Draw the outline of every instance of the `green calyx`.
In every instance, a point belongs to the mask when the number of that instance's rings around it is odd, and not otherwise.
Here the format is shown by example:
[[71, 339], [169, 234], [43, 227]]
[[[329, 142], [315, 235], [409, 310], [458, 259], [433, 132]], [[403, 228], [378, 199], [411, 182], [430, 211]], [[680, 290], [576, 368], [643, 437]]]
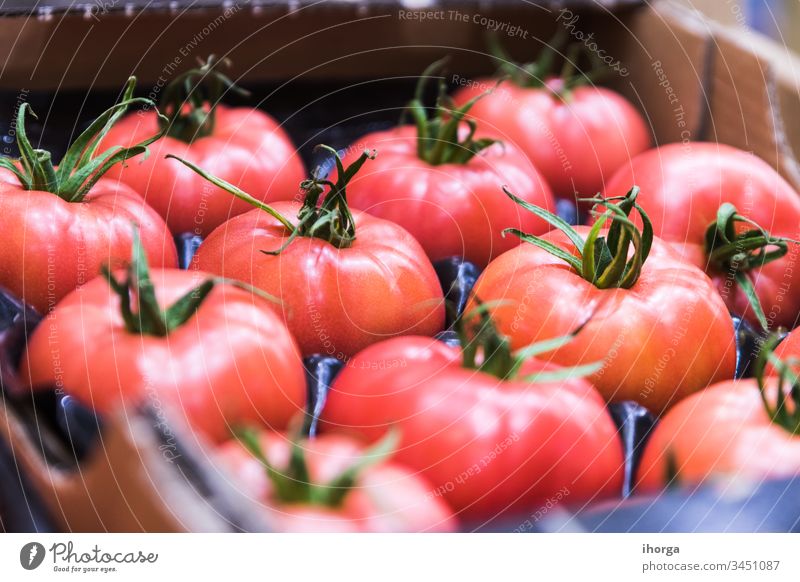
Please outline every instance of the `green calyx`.
[[[603, 212], [593, 210], [596, 220], [585, 240], [566, 222], [551, 212], [533, 205], [515, 196], [504, 187], [505, 193], [519, 205], [563, 232], [577, 250], [577, 256], [542, 238], [512, 228], [504, 230], [502, 234], [511, 233], [528, 243], [533, 244], [565, 262], [586, 280], [601, 289], [616, 288], [630, 288], [637, 282], [644, 264], [649, 254], [653, 239], [653, 228], [648, 216], [636, 201], [639, 191], [636, 185], [624, 197], [604, 198], [600, 195], [583, 201], [594, 202], [594, 208], [605, 208]], [[635, 208], [643, 224], [641, 231], [628, 217]], [[601, 237], [602, 229], [609, 220], [612, 224]]]
[[[420, 159], [432, 165], [451, 164], [465, 164], [484, 149], [494, 144], [497, 140], [487, 138], [475, 139], [477, 124], [474, 120], [465, 118], [472, 106], [481, 98], [491, 93], [493, 89], [488, 90], [457, 109], [447, 93], [447, 87], [443, 78], [439, 78], [437, 103], [430, 111], [423, 103], [424, 92], [428, 82], [444, 65], [445, 59], [434, 63], [425, 70], [419, 80], [414, 98], [407, 106], [407, 110], [413, 119], [417, 129], [417, 154]], [[462, 122], [470, 129], [463, 139], [458, 135]]]
[[788, 244], [797, 242], [787, 238], [774, 237], [755, 222], [739, 214], [735, 206], [729, 203], [724, 203], [719, 208], [716, 221], [710, 224], [705, 234], [705, 247], [709, 267], [720, 273], [732, 275], [748, 301], [762, 328], [767, 331], [769, 325], [751, 279], [749, 272], [762, 267], [766, 264], [781, 258], [788, 252]]
[[120, 298], [120, 309], [125, 326], [130, 333], [160, 337], [164, 337], [181, 326], [194, 315], [217, 284], [225, 284], [243, 289], [269, 301], [276, 302], [275, 298], [251, 286], [237, 281], [216, 277], [207, 279], [189, 291], [166, 309], [161, 308], [156, 297], [155, 288], [151, 279], [149, 266], [137, 227], [133, 228], [132, 258], [127, 267], [124, 279], [118, 280], [107, 266], [101, 267], [101, 272], [112, 289]]
[[195, 140], [212, 134], [215, 126], [216, 108], [224, 94], [229, 91], [245, 96], [250, 95], [247, 91], [239, 87], [230, 79], [219, 71], [219, 65], [231, 66], [228, 59], [219, 60], [212, 54], [204, 64], [201, 60], [200, 67], [184, 72], [167, 85], [159, 102], [159, 107], [167, 115], [158, 119], [161, 129], [169, 136], [190, 144]]
[[557, 349], [569, 343], [581, 330], [586, 323], [567, 335], [534, 343], [515, 352], [512, 351], [510, 339], [498, 330], [489, 311], [499, 303], [483, 303], [476, 297], [477, 306], [456, 319], [454, 327], [461, 346], [463, 368], [476, 370], [489, 374], [502, 380], [512, 380], [519, 379], [526, 382], [555, 382], [589, 375], [599, 370], [604, 363], [598, 362], [572, 367], [562, 367], [549, 371], [542, 371], [519, 378], [519, 374], [524, 363], [530, 359]]
[[[496, 34], [490, 35], [488, 41], [490, 54], [497, 63], [499, 76], [506, 78], [519, 87], [548, 89], [556, 96], [567, 100], [574, 89], [580, 86], [588, 85], [607, 74], [607, 70], [593, 52], [586, 50], [581, 43], [572, 43], [566, 49], [562, 69], [556, 78], [558, 82], [553, 82], [553, 68], [557, 57], [565, 47], [568, 35], [565, 29], [560, 29], [550, 41], [545, 44], [536, 62], [523, 63], [515, 62], [501, 44]], [[586, 53], [593, 63], [590, 72], [576, 72], [576, 65], [581, 54]]]
[[[800, 378], [797, 372], [800, 368], [800, 358], [792, 357], [783, 360], [775, 355], [774, 350], [783, 337], [777, 334], [771, 334], [763, 343], [753, 367], [753, 374], [756, 379], [765, 410], [771, 421], [793, 435], [800, 435]], [[771, 365], [777, 375], [777, 393], [775, 397], [775, 402], [771, 402], [765, 386], [767, 364]]]
[[268, 213], [280, 222], [291, 234], [279, 249], [271, 250], [262, 250], [265, 254], [278, 255], [298, 237], [310, 237], [323, 239], [338, 248], [347, 248], [352, 245], [356, 238], [355, 223], [347, 202], [346, 191], [347, 185], [368, 159], [375, 159], [375, 151], [366, 151], [354, 162], [345, 169], [336, 150], [326, 145], [318, 145], [316, 149], [322, 149], [334, 156], [337, 168], [337, 178], [335, 182], [316, 176], [302, 182], [300, 186], [304, 194], [304, 200], [294, 223], [266, 204], [260, 201], [228, 182], [210, 174], [192, 163], [172, 155], [165, 157], [176, 159], [218, 187]]
[[[111, 128], [126, 112], [132, 105], [141, 105], [145, 107], [156, 107], [150, 99], [132, 97], [136, 82], [135, 77], [129, 77], [120, 102], [107, 110], [91, 123], [87, 129], [73, 142], [63, 157], [57, 169], [52, 162], [51, 153], [45, 150], [32, 148], [25, 129], [26, 114], [36, 117], [28, 103], [23, 103], [19, 109], [16, 122], [17, 143], [20, 154], [19, 162], [0, 156], [0, 166], [14, 173], [25, 189], [50, 192], [69, 202], [81, 202], [97, 181], [113, 166], [140, 154], [148, 155], [148, 146], [163, 135], [162, 131], [129, 148], [114, 146], [101, 153], [97, 153], [100, 143]], [[159, 113], [159, 119], [165, 119]]]
[[392, 429], [379, 441], [365, 451], [348, 467], [328, 482], [323, 484], [312, 483], [301, 438], [297, 433], [289, 436], [292, 440], [288, 465], [282, 468], [275, 467], [267, 458], [262, 449], [258, 433], [251, 429], [247, 428], [235, 432], [237, 438], [264, 467], [267, 475], [273, 487], [272, 495], [276, 501], [288, 504], [307, 504], [330, 508], [341, 507], [349, 493], [354, 487], [363, 471], [388, 459], [395, 452], [400, 440], [399, 432]]

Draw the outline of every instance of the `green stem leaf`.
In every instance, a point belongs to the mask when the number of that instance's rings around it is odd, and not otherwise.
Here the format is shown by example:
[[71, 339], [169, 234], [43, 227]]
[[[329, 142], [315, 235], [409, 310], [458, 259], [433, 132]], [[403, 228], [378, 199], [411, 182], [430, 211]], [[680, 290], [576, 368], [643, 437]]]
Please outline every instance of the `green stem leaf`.
[[[17, 114], [17, 143], [20, 154], [21, 169], [12, 170], [25, 189], [52, 192], [68, 202], [80, 202], [97, 182], [113, 165], [124, 162], [134, 156], [147, 153], [147, 147], [162, 136], [164, 132], [159, 132], [127, 149], [116, 145], [101, 154], [97, 154], [97, 149], [105, 136], [111, 128], [132, 105], [140, 105], [154, 107], [154, 103], [147, 99], [131, 97], [137, 80], [131, 76], [126, 84], [121, 101], [110, 108], [93, 121], [68, 149], [56, 170], [52, 162], [50, 153], [40, 149], [33, 149], [27, 136], [25, 125], [26, 113], [36, 117], [28, 103], [23, 103]], [[13, 162], [7, 161], [1, 165], [9, 169]]]

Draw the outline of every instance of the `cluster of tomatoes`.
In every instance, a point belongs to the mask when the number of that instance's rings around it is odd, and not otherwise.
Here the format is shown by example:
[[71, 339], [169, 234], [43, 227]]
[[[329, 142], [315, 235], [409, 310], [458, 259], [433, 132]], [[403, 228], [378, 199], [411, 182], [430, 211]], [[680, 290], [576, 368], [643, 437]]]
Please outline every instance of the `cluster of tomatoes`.
[[[647, 122], [622, 96], [574, 77], [547, 77], [534, 66], [506, 66], [510, 78], [478, 80], [449, 97], [442, 86], [435, 107], [422, 104], [427, 70], [408, 109], [413, 124], [365, 136], [342, 153], [322, 145], [335, 163], [329, 175], [306, 172], [288, 136], [267, 113], [217, 103], [233, 86], [212, 60], [169, 84], [159, 104], [133, 96], [135, 79], [129, 80], [121, 100], [86, 128], [55, 167], [48, 152], [32, 147], [24, 130], [29, 107], [23, 104], [16, 119], [20, 160], [0, 159], [0, 285], [47, 316], [30, 337], [19, 364], [19, 378], [34, 391], [58, 386], [99, 413], [149, 401], [182, 416], [268, 514], [278, 531], [450, 531], [496, 518], [526, 518], [554, 500], [574, 506], [621, 496], [625, 455], [607, 404], [632, 400], [658, 417], [636, 476], [636, 491], [656, 491], [674, 480], [688, 485], [733, 475], [758, 479], [800, 471], [800, 384], [796, 375], [800, 332], [781, 340], [800, 314], [800, 266], [795, 267], [800, 213], [799, 195], [767, 164], [748, 153], [714, 143], [688, 143], [652, 148]], [[342, 368], [310, 402], [305, 374], [320, 359], [333, 359]], [[187, 269], [179, 269], [174, 239], [187, 234], [203, 238]], [[445, 262], [461, 274], [452, 288], [440, 284], [435, 266]], [[744, 328], [756, 329], [757, 354], [736, 349]]]

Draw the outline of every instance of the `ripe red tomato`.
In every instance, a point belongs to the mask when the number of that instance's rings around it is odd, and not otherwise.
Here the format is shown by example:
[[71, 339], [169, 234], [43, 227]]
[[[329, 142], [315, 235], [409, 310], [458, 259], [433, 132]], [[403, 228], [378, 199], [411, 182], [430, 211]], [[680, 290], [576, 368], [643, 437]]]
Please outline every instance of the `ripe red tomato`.
[[[167, 129], [166, 135], [153, 144], [151, 157], [113, 168], [109, 174], [143, 194], [148, 204], [164, 217], [174, 235], [189, 232], [203, 237], [230, 217], [248, 211], [250, 207], [199, 177], [175, 160], [164, 158], [168, 153], [188, 160], [244, 189], [261, 201], [289, 200], [296, 196], [298, 184], [305, 175], [303, 164], [290, 139], [278, 122], [266, 113], [250, 107], [230, 108], [217, 103], [224, 87], [218, 86], [224, 80], [215, 69], [216, 62], [211, 59], [207, 65], [179, 76], [164, 91], [159, 107], [170, 115], [168, 122], [160, 121], [155, 111], [141, 112], [123, 119], [106, 135], [105, 144], [125, 146], [158, 131], [160, 126]], [[194, 85], [194, 93], [187, 97], [184, 87], [187, 82]], [[198, 95], [205, 88], [209, 94]]]
[[[434, 334], [442, 329], [444, 320], [443, 295], [432, 265], [415, 239], [400, 226], [347, 208], [345, 189], [350, 177], [367, 158], [366, 153], [335, 183], [314, 179], [304, 183], [305, 203], [282, 202], [237, 216], [220, 226], [201, 244], [193, 261], [193, 268], [246, 282], [280, 299], [275, 306], [296, 338], [304, 355], [321, 353], [345, 359], [371, 343], [400, 334]], [[324, 186], [329, 189], [320, 207], [319, 202]], [[297, 225], [286, 218], [297, 216]]]
[[[109, 412], [122, 405], [150, 404], [157, 413], [166, 410], [184, 415], [190, 426], [212, 440], [221, 441], [230, 435], [231, 426], [248, 422], [284, 429], [292, 417], [303, 409], [306, 393], [303, 367], [296, 343], [266, 301], [230, 284], [216, 282], [204, 273], [168, 269], [154, 269], [152, 277], [143, 275], [136, 258], [128, 273], [128, 281], [115, 290], [100, 276], [66, 297], [33, 333], [21, 362], [21, 377], [34, 388], [60, 387], [99, 412]], [[136, 289], [138, 311], [120, 300]]]
[[[591, 228], [562, 226], [538, 239], [522, 235], [528, 243], [495, 258], [479, 278], [472, 293], [486, 303], [502, 302], [492, 311], [501, 331], [510, 337], [516, 349], [541, 339], [564, 335], [583, 326], [575, 340], [549, 354], [553, 361], [564, 366], [603, 361], [604, 367], [589, 377], [608, 401], [634, 400], [658, 414], [682, 398], [714, 382], [733, 377], [736, 360], [733, 323], [713, 284], [700, 269], [682, 260], [667, 244], [629, 222], [615, 221], [609, 230], [603, 224], [612, 218], [611, 210], [607, 210], [604, 218]], [[635, 203], [637, 191], [635, 187], [620, 205], [604, 203], [618, 214], [625, 203], [628, 214]], [[541, 246], [555, 249], [556, 256]]]
[[759, 481], [766, 478], [783, 477], [800, 474], [800, 385], [797, 380], [799, 349], [796, 339], [781, 344], [772, 354], [777, 337], [770, 337], [764, 344], [754, 366], [754, 378], [719, 383], [680, 402], [662, 419], [648, 441], [638, 472], [638, 489], [645, 491], [655, 490], [676, 479], [679, 484], [698, 484], [710, 479], [731, 478]]
[[[759, 481], [765, 478], [787, 476], [800, 473], [800, 438], [771, 421], [765, 409], [756, 380], [750, 378], [716, 384], [681, 401], [661, 419], [647, 443], [638, 473], [637, 491], [645, 492], [659, 490], [668, 482], [672, 472], [679, 484], [698, 484], [710, 478], [735, 478]], [[766, 385], [773, 398], [776, 393], [777, 378], [769, 378]]]
[[[358, 140], [357, 145], [378, 151], [376, 160], [352, 182], [348, 190], [348, 199], [353, 207], [401, 225], [418, 240], [432, 261], [458, 255], [480, 266], [485, 266], [492, 258], [519, 244], [518, 239], [502, 236], [503, 228], [513, 227], [540, 234], [548, 229], [547, 224], [529, 213], [519, 212], [519, 208], [502, 193], [501, 186], [507, 184], [522, 198], [533, 204], [551, 209], [555, 208], [550, 189], [527, 158], [510, 145], [494, 144], [465, 162], [433, 164], [418, 155], [418, 130], [411, 126], [403, 126], [387, 131], [372, 133]], [[358, 156], [359, 150], [351, 145], [343, 161], [351, 161]]]
[[[457, 530], [457, 522], [452, 512], [443, 500], [430, 494], [431, 486], [417, 473], [395, 463], [372, 458], [359, 442], [341, 435], [325, 435], [293, 445], [290, 437], [284, 434], [264, 432], [256, 437], [263, 456], [278, 473], [271, 479], [263, 463], [238, 441], [233, 440], [220, 446], [221, 461], [245, 488], [246, 493], [262, 503], [275, 532], [450, 532]], [[330, 485], [347, 470], [365, 461], [370, 464], [362, 468], [344, 490], [337, 490], [343, 497], [337, 501], [323, 499], [332, 492]], [[293, 447], [297, 447], [305, 461], [307, 475], [293, 475], [290, 459]]]
[[[797, 240], [800, 236], [800, 197], [784, 179], [765, 162], [751, 154], [732, 147], [714, 143], [690, 143], [686, 144], [670, 144], [641, 154], [620, 170], [606, 185], [605, 194], [609, 196], [623, 195], [631, 183], [636, 183], [641, 188], [640, 203], [651, 218], [656, 235], [668, 242], [687, 260], [704, 269], [712, 278], [730, 310], [756, 323], [758, 319], [735, 276], [737, 272], [745, 273], [750, 279], [770, 327], [784, 326], [793, 328], [800, 313], [800, 270], [793, 266], [800, 260], [800, 245], [787, 243], [786, 255], [762, 266], [758, 256], [751, 260], [740, 254], [743, 249], [752, 254], [759, 252], [741, 237], [731, 245], [731, 252], [719, 260], [710, 254], [707, 242], [707, 230], [717, 221], [718, 211], [723, 203], [731, 203], [743, 218], [754, 222], [774, 237], [785, 237]], [[753, 232], [753, 226], [742, 220], [734, 227], [739, 234], [747, 228]]]
[[623, 454], [615, 426], [599, 394], [589, 382], [580, 378], [530, 378], [535, 374], [551, 375], [559, 369], [542, 361], [512, 359], [506, 339], [476, 335], [461, 341], [461, 349], [423, 337], [400, 337], [370, 346], [348, 362], [331, 387], [323, 414], [323, 430], [350, 431], [373, 441], [393, 425], [403, 438], [394, 458], [418, 471], [432, 482], [434, 495], [443, 497], [462, 519], [476, 523], [498, 517], [525, 517], [545, 503], [563, 500], [571, 505], [615, 496], [621, 493]]
[[[589, 85], [568, 87], [573, 83], [557, 78], [549, 78], [544, 84], [535, 76], [516, 74], [474, 105], [468, 116], [478, 121], [486, 133], [515, 146], [525, 153], [559, 198], [590, 197], [603, 189], [604, 182], [632, 157], [648, 148], [651, 142], [649, 129], [641, 115], [627, 100], [610, 89]], [[454, 101], [459, 105], [473, 99], [495, 83], [492, 79], [477, 79], [454, 94]]]
[[130, 188], [102, 176], [110, 164], [122, 162], [145, 151], [148, 145], [157, 135], [141, 135], [139, 142], [115, 153], [95, 154], [106, 123], [132, 105], [151, 102], [130, 98], [136, 81], [131, 77], [121, 101], [98, 118], [72, 145], [57, 168], [53, 166], [49, 152], [33, 149], [25, 133], [26, 112], [30, 111], [27, 103], [20, 106], [17, 117], [17, 137], [21, 161], [0, 158], [0, 226], [5, 240], [0, 247], [0, 284], [42, 313], [46, 313], [67, 294], [95, 276], [103, 264], [123, 262], [129, 257], [132, 239], [131, 223], [138, 224], [143, 244], [157, 266], [172, 267], [178, 265], [175, 245], [164, 221]]

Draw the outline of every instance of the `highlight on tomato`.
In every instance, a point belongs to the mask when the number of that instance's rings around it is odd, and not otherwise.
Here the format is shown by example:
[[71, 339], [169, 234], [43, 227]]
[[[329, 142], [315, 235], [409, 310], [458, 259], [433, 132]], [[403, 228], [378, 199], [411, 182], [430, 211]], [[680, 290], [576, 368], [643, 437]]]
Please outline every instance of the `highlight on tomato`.
[[451, 532], [457, 530], [457, 521], [452, 511], [441, 498], [431, 495], [431, 486], [421, 475], [389, 459], [397, 443], [397, 433], [391, 431], [375, 445], [368, 448], [350, 437], [333, 434], [302, 440], [297, 435], [263, 431], [244, 430], [239, 432], [239, 439], [222, 444], [218, 449], [221, 465], [225, 466], [244, 488], [245, 493], [263, 505], [265, 515], [275, 532]]
[[754, 366], [754, 377], [715, 384], [679, 403], [661, 419], [647, 443], [638, 472], [637, 491], [651, 492], [670, 485], [695, 486], [706, 482], [735, 480], [757, 484], [765, 479], [800, 475], [800, 349], [784, 349], [784, 356], [774, 349], [778, 336], [773, 336], [764, 343]]
[[[559, 76], [552, 75], [551, 70], [556, 53], [563, 43], [560, 36], [545, 47], [537, 62], [524, 64], [514, 62], [496, 41], [491, 49], [499, 66], [498, 76], [507, 79], [490, 94], [475, 103], [467, 115], [481, 124], [483, 130], [523, 151], [548, 183], [557, 197], [573, 200], [577, 197], [587, 197], [603, 189], [604, 182], [636, 155], [650, 147], [651, 137], [647, 123], [637, 109], [622, 96], [610, 89], [594, 85], [593, 76], [604, 71], [601, 67], [587, 73], [575, 72], [580, 45], [574, 45], [566, 54], [564, 67]], [[492, 79], [481, 78], [473, 80], [454, 94], [455, 103], [460, 106], [473, 100], [494, 83]]]
[[370, 346], [348, 362], [332, 384], [322, 416], [321, 430], [351, 433], [375, 443], [389, 427], [396, 427], [402, 437], [394, 458], [421, 473], [432, 485], [434, 495], [443, 497], [463, 521], [473, 527], [497, 519], [530, 514], [556, 496], [570, 506], [621, 495], [623, 452], [616, 428], [598, 391], [581, 376], [599, 368], [595, 363], [576, 368], [562, 368], [537, 357], [555, 347], [574, 341], [575, 333], [512, 352], [511, 341], [496, 329], [485, 303], [458, 322], [458, 347], [420, 336], [398, 337]]
[[165, 223], [155, 211], [145, 204], [140, 195], [129, 187], [107, 177], [108, 171], [134, 157], [147, 154], [149, 145], [161, 136], [158, 130], [141, 134], [125, 148], [115, 147], [102, 151], [99, 144], [110, 129], [130, 107], [138, 105], [153, 107], [152, 101], [132, 97], [136, 79], [132, 76], [126, 83], [121, 100], [94, 120], [69, 147], [57, 167], [49, 151], [33, 148], [26, 133], [27, 114], [35, 116], [28, 103], [20, 105], [16, 119], [16, 134], [20, 160], [0, 156], [0, 230], [3, 234], [3, 243], [0, 247], [0, 285], [42, 313], [47, 313], [66, 295], [95, 276], [105, 262], [122, 263], [129, 257], [132, 240], [131, 222], [139, 226], [142, 243], [157, 267], [174, 267], [178, 263], [175, 245]]
[[[603, 367], [589, 377], [608, 402], [635, 400], [658, 415], [688, 395], [718, 381], [733, 378], [736, 361], [734, 330], [729, 312], [710, 279], [697, 267], [683, 260], [667, 244], [654, 235], [648, 215], [638, 203], [639, 189], [635, 186], [622, 198], [593, 197], [597, 217], [593, 227], [572, 227], [553, 214], [530, 205], [508, 193], [520, 205], [551, 223], [556, 229], [541, 237], [510, 230], [527, 243], [496, 258], [478, 278], [473, 294], [487, 302], [503, 302], [493, 312], [499, 328], [517, 349], [541, 339], [561, 336], [586, 321], [586, 326], [576, 339], [547, 355], [558, 364], [570, 366], [603, 360]], [[631, 214], [635, 209], [641, 228], [632, 221]]]
[[231, 435], [231, 428], [247, 422], [284, 430], [293, 416], [303, 409], [306, 395], [304, 372], [299, 350], [289, 332], [269, 306], [269, 302], [238, 283], [223, 280], [203, 273], [172, 269], [154, 269], [151, 273], [143, 246], [135, 234], [130, 264], [123, 273], [108, 270], [65, 298], [33, 332], [20, 364], [20, 377], [34, 390], [58, 387], [102, 414], [141, 404], [183, 415], [190, 427], [212, 441], [222, 441]]
[[707, 271], [732, 312], [763, 328], [795, 327], [800, 310], [800, 270], [791, 267], [800, 259], [800, 246], [795, 242], [800, 236], [800, 195], [768, 164], [754, 155], [730, 146], [714, 143], [693, 142], [686, 144], [669, 144], [646, 152], [635, 158], [607, 182], [605, 196], [622, 195], [629, 184], [636, 182], [641, 188], [640, 203], [651, 218], [655, 234], [671, 244], [686, 259]]
[[202, 179], [174, 160], [165, 158], [167, 154], [173, 154], [196, 164], [247, 191], [260, 201], [290, 200], [297, 194], [297, 185], [305, 176], [304, 166], [288, 135], [277, 121], [266, 113], [252, 107], [228, 107], [219, 101], [230, 93], [247, 94], [220, 71], [220, 66], [228, 63], [211, 55], [207, 62], [178, 76], [165, 87], [159, 101], [159, 108], [166, 116], [159, 116], [152, 110], [125, 117], [109, 132], [104, 141], [110, 144], [130, 144], [158, 131], [164, 135], [152, 145], [153, 154], [150, 158], [113, 169], [109, 175], [143, 193], [146, 201], [163, 216], [175, 236], [185, 233], [205, 236], [227, 219], [251, 209], [246, 203], [231, 197], [227, 193]]
[[426, 84], [442, 66], [441, 60], [427, 69], [420, 78], [415, 97], [407, 106], [415, 125], [402, 125], [389, 130], [371, 133], [357, 140], [358, 147], [347, 148], [344, 164], [354, 161], [364, 148], [377, 150], [381, 155], [349, 185], [348, 196], [352, 207], [399, 224], [418, 240], [432, 262], [458, 255], [482, 268], [494, 257], [518, 244], [517, 240], [502, 237], [503, 228], [515, 227], [538, 233], [546, 232], [548, 225], [534, 216], [523, 212], [502, 194], [501, 185], [508, 184], [525, 201], [550, 209], [556, 208], [550, 189], [535, 167], [513, 146], [487, 137], [477, 138], [478, 125], [465, 117], [477, 101], [490, 97], [491, 90], [478, 95], [456, 108], [447, 96], [445, 83], [440, 79], [438, 100], [434, 108], [426, 108], [422, 101]]
[[216, 185], [255, 207], [253, 211], [235, 217], [214, 230], [199, 247], [192, 264], [193, 268], [245, 282], [280, 299], [276, 307], [299, 344], [303, 355], [321, 353], [344, 360], [370, 344], [396, 335], [409, 334], [433, 335], [442, 329], [444, 320], [443, 296], [433, 267], [417, 241], [399, 225], [349, 208], [347, 196], [350, 182], [362, 166], [375, 153], [365, 152], [346, 169], [335, 150], [326, 146], [319, 146], [334, 156], [338, 170], [336, 182], [315, 175], [301, 184], [304, 202], [279, 202], [269, 206], [230, 184], [209, 174], [186, 160], [182, 162]]

